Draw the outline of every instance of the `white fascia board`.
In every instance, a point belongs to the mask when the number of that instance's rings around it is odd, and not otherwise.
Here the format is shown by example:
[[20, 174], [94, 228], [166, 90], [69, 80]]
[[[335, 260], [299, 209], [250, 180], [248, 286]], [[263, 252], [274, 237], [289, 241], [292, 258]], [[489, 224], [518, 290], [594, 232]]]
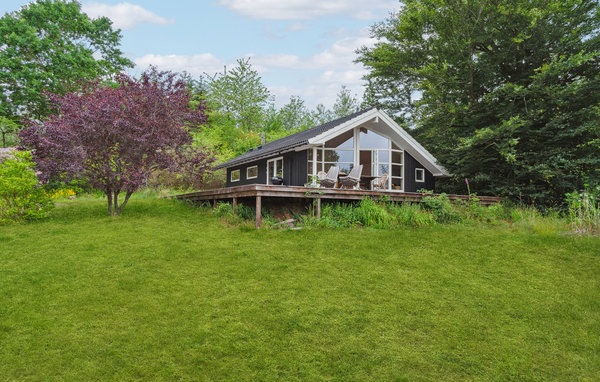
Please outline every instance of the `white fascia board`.
[[422, 158], [431, 164], [437, 171], [431, 171], [434, 176], [451, 176], [451, 174], [442, 166], [438, 164], [436, 158], [430, 153], [417, 141], [408, 133], [401, 127], [390, 117], [385, 113], [381, 111], [381, 118], [399, 134]]
[[309, 139], [309, 144], [323, 144], [330, 139], [340, 134], [357, 126], [370, 120], [376, 116], [379, 111], [374, 108], [340, 125], [321, 134]]

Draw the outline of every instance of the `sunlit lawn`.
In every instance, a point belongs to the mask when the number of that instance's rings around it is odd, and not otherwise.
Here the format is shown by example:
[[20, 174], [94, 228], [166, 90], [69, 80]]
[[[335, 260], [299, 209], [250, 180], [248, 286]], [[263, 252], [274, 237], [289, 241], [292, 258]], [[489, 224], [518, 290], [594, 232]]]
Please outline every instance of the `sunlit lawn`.
[[596, 380], [600, 374], [600, 239], [558, 234], [544, 235], [519, 228], [459, 225], [397, 230], [364, 229], [280, 231], [230, 227], [203, 211], [171, 200], [132, 200], [120, 218], [107, 218], [102, 200], [74, 201], [55, 209], [46, 221], [24, 225], [0, 226], [0, 380], [103, 380], [107, 379], [266, 380]]

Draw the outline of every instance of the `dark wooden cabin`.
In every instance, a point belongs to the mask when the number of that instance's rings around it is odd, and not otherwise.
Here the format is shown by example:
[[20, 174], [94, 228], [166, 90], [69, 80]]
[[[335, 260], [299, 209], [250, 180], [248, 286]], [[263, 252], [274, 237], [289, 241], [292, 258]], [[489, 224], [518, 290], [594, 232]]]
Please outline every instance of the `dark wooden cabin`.
[[227, 187], [255, 184], [269, 185], [281, 178], [284, 186], [303, 186], [311, 181], [311, 176], [320, 171], [328, 171], [331, 166], [339, 166], [341, 173], [348, 173], [355, 166], [363, 164], [362, 176], [369, 180], [385, 173], [389, 174], [387, 191], [415, 192], [421, 189], [435, 190], [435, 178], [450, 176], [448, 172], [438, 164], [434, 157], [382, 110], [375, 108], [370, 108], [289, 136], [264, 144], [218, 166], [227, 170]]

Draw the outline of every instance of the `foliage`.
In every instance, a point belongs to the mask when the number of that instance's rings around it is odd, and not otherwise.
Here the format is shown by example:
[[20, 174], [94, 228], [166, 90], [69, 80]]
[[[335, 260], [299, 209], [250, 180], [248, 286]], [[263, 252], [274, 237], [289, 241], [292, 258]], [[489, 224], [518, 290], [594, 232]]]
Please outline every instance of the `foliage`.
[[52, 201], [45, 195], [44, 191], [39, 185], [38, 179], [34, 169], [35, 163], [31, 162], [32, 157], [30, 152], [15, 152], [12, 157], [6, 158], [0, 162], [0, 223], [20, 222], [42, 218], [46, 216], [48, 212], [53, 206]]
[[63, 1], [39, 0], [27, 4], [17, 11], [5, 14], [0, 20], [0, 100], [0, 115], [16, 122], [22, 117], [41, 119], [51, 113], [51, 107], [44, 95], [47, 92], [62, 94], [77, 86], [80, 80], [91, 80], [115, 74], [128, 67], [132, 67], [133, 63], [124, 57], [118, 47], [121, 37], [120, 31], [113, 30], [111, 21], [105, 17], [92, 20], [82, 10], [78, 1]]
[[225, 69], [223, 73], [216, 74], [212, 77], [208, 77], [207, 88], [207, 97], [210, 109], [232, 120], [235, 127], [247, 132], [263, 124], [262, 112], [267, 108], [271, 101], [271, 96], [269, 90], [262, 84], [260, 76], [256, 70], [252, 68], [249, 59], [237, 59], [237, 65], [229, 70]]
[[20, 130], [20, 126], [16, 123], [10, 119], [1, 115], [0, 116], [0, 133], [2, 136], [2, 147], [7, 147], [7, 135], [11, 135], [15, 133]]
[[72, 189], [63, 188], [61, 189], [52, 190], [46, 193], [47, 196], [52, 199], [64, 199], [74, 197], [77, 195], [76, 191]]
[[333, 106], [331, 112], [331, 119], [335, 119], [344, 117], [348, 115], [356, 112], [360, 110], [360, 105], [356, 96], [352, 94], [350, 90], [344, 85], [342, 85], [340, 90], [337, 95], [336, 101]]
[[[419, 205], [426, 210], [430, 211], [435, 215], [435, 220], [441, 223], [458, 222], [461, 220], [461, 216], [457, 214], [454, 210], [452, 205], [447, 195], [443, 193], [437, 196], [427, 196], [423, 197]], [[477, 203], [475, 200], [475, 206]]]
[[569, 208], [569, 216], [571, 225], [574, 230], [579, 233], [590, 234], [600, 234], [600, 186], [592, 187], [588, 186], [584, 191], [580, 192], [576, 191], [566, 194]]
[[[117, 77], [118, 86], [106, 86], [97, 82], [89, 83], [83, 91], [71, 92], [64, 95], [53, 95], [52, 99], [59, 113], [42, 122], [32, 121], [20, 134], [22, 145], [36, 150], [34, 155], [44, 180], [55, 179], [66, 181], [76, 178], [86, 180], [92, 187], [102, 190], [107, 196], [109, 214], [119, 214], [125, 206], [132, 193], [147, 184], [154, 171], [167, 169], [201, 175], [208, 171], [211, 159], [208, 153], [191, 147], [192, 139], [189, 131], [206, 122], [205, 105], [200, 103], [196, 109], [189, 108], [190, 96], [185, 83], [169, 72], [159, 72], [154, 67], [136, 79], [122, 74]], [[120, 206], [118, 198], [121, 191], [126, 194]]]
[[226, 217], [233, 216], [233, 209], [231, 204], [226, 202], [219, 202], [213, 212], [215, 216], [222, 217]]
[[264, 84], [257, 70], [253, 68], [249, 59], [240, 59], [235, 66], [213, 76], [206, 75], [197, 80], [187, 74], [183, 76], [193, 94], [193, 100], [206, 100], [210, 110], [207, 126], [200, 132], [194, 135], [196, 145], [207, 147], [217, 153], [219, 161], [224, 161], [232, 158], [260, 145], [350, 114], [358, 110], [358, 101], [345, 86], [341, 87], [331, 111], [320, 104], [313, 110], [309, 110], [302, 98], [294, 95], [290, 97], [289, 102], [278, 108], [274, 105], [274, 99]]
[[581, 189], [583, 178], [597, 179], [600, 166], [600, 148], [597, 143], [600, 136], [600, 36], [600, 10], [597, 0], [480, 1], [404, 0], [399, 11], [372, 29], [372, 35], [379, 40], [374, 47], [360, 48], [358, 60], [369, 69], [366, 97], [370, 103], [380, 104], [401, 121], [416, 128], [414, 134], [456, 178], [444, 186], [450, 192], [463, 192], [462, 179], [469, 178], [471, 189], [481, 194], [498, 194], [528, 203], [555, 205], [562, 203], [564, 194], [573, 189]]

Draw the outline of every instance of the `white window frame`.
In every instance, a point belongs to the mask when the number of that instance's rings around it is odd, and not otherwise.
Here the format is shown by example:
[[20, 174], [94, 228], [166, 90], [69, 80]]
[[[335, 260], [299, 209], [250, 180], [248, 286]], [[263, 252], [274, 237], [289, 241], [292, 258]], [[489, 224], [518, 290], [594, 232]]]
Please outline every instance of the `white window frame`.
[[270, 185], [271, 180], [269, 176], [269, 164], [270, 162], [274, 162], [275, 177], [276, 176], [278, 171], [277, 165], [277, 161], [281, 159], [281, 169], [282, 177], [281, 175], [282, 179], [284, 174], [283, 167], [284, 165], [283, 156], [282, 156], [267, 160], [266, 171], [267, 184]]
[[[415, 168], [415, 182], [422, 183], [426, 182], [425, 181], [425, 169], [423, 168]], [[422, 175], [421, 179], [423, 180], [419, 180], [419, 176], [418, 175], [420, 171]]]
[[[241, 173], [240, 169], [235, 169], [237, 170], [232, 170], [230, 174], [230, 182], [239, 182], [241, 179]], [[234, 173], [238, 172], [238, 179], [233, 179]]]
[[[381, 151], [387, 151], [389, 156], [389, 162], [385, 162], [389, 167], [389, 174], [387, 183], [387, 191], [393, 191], [404, 192], [405, 184], [405, 173], [406, 169], [405, 160], [405, 151], [402, 149], [393, 149], [392, 146], [393, 141], [391, 137], [384, 133], [366, 128], [369, 130], [388, 139], [388, 147], [380, 149], [365, 149], [373, 152], [377, 152], [377, 157], [380, 150]], [[354, 145], [353, 149], [324, 148], [325, 143], [308, 149], [312, 151], [312, 174], [308, 174], [308, 178], [310, 181], [310, 176], [318, 174], [318, 168], [322, 167], [323, 171], [326, 164], [332, 164], [332, 162], [325, 162], [325, 150], [354, 151], [354, 163], [348, 162], [335, 162], [337, 163], [350, 164], [353, 166], [358, 166], [360, 159], [360, 132], [361, 126], [353, 127], [353, 133]], [[401, 190], [392, 190], [392, 167], [394, 164], [392, 161], [392, 156], [393, 152], [400, 153], [402, 154], [402, 163], [397, 165], [401, 166], [402, 170], [401, 176], [393, 177], [401, 180], [402, 184]], [[321, 152], [321, 161], [317, 161], [317, 152]], [[375, 169], [375, 173], [379, 173], [379, 163], [377, 163]], [[330, 137], [332, 140], [334, 137]]]
[[[259, 166], [255, 165], [246, 168], [246, 179], [254, 179], [258, 177], [258, 167]], [[249, 176], [248, 173], [250, 169], [254, 169], [252, 168], [256, 168], [256, 175], [254, 176]]]

